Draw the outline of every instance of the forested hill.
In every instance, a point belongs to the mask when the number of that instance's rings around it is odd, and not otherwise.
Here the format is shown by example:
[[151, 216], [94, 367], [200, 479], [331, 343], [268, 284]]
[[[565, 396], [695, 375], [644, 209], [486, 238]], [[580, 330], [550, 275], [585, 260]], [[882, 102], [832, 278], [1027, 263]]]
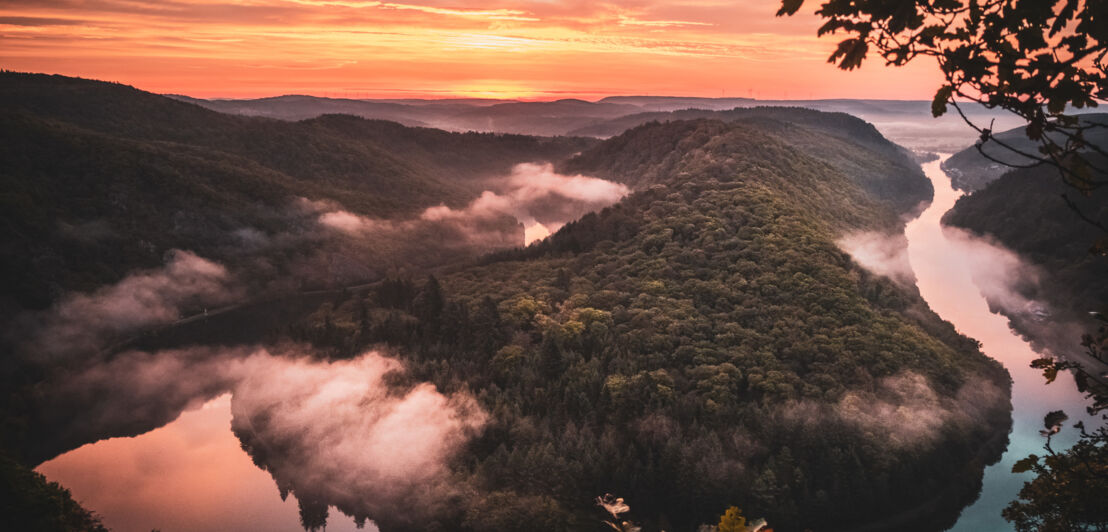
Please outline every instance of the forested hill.
[[[1024, 166], [1034, 162], [1029, 158], [1001, 146], [996, 141], [983, 144], [981, 148], [987, 156], [983, 155], [977, 147], [971, 146], [953, 155], [944, 163], [943, 168], [950, 176], [953, 184], [956, 189], [972, 192], [979, 190], [1011, 170], [1013, 166]], [[1039, 155], [1039, 142], [1028, 138], [1025, 127], [1018, 127], [995, 134], [995, 139], [1026, 154]], [[1077, 116], [1085, 123], [1103, 125], [1085, 131], [1085, 142], [1104, 148], [1108, 147], [1108, 113], [1088, 113]]]
[[[296, 198], [331, 201], [354, 213], [378, 218], [415, 217], [421, 209], [440, 204], [462, 206], [482, 192], [487, 177], [508, 175], [515, 163], [561, 159], [596, 142], [585, 139], [527, 137], [515, 135], [450, 133], [334, 114], [300, 122], [226, 115], [122, 85], [67, 77], [0, 72], [0, 275], [3, 279], [0, 318], [18, 308], [44, 308], [66, 291], [86, 291], [117, 280], [134, 269], [160, 266], [167, 249], [187, 249], [222, 262], [237, 259], [263, 236], [281, 236], [303, 224], [290, 210]], [[291, 255], [308, 253], [308, 246], [291, 246], [274, 254], [287, 263]]]
[[[877, 200], [901, 215], [932, 199], [933, 192], [930, 182], [905, 150], [883, 138], [871, 124], [843, 113], [829, 113], [797, 108], [754, 108], [720, 112], [689, 111], [663, 114], [669, 116], [706, 114], [714, 118], [663, 122], [653, 121], [640, 125], [585, 152], [568, 163], [567, 170], [592, 173], [640, 187], [706, 173], [734, 171], [736, 163], [748, 169], [758, 165], [796, 164], [787, 175], [796, 175], [800, 181], [782, 181], [777, 185], [794, 190], [799, 201], [808, 201], [814, 209], [820, 201], [830, 205]], [[875, 210], [856, 206], [842, 208], [835, 215], [842, 219], [875, 215]], [[845, 180], [860, 187], [862, 193], [849, 198], [834, 180]], [[815, 174], [822, 174], [821, 166], [838, 170], [829, 181], [806, 182]]]
[[[863, 271], [834, 242], [847, 230], [898, 231], [901, 200], [890, 201], [835, 165], [805, 152], [812, 130], [779, 122], [699, 120], [644, 125], [589, 150], [567, 165], [635, 183], [637, 191], [616, 205], [567, 226], [545, 242], [428, 279], [389, 281], [368, 295], [327, 304], [294, 329], [296, 335], [344, 357], [381, 342], [390, 345], [409, 367], [413, 382], [429, 380], [445, 391], [472, 390], [492, 419], [453, 467], [465, 498], [456, 508], [412, 523], [344, 499], [332, 501], [341, 511], [372, 518], [385, 530], [428, 528], [434, 520], [467, 530], [584, 530], [599, 526], [594, 497], [609, 492], [625, 498], [632, 510], [628, 517], [652, 530], [694, 530], [735, 504], [748, 516], [765, 516], [776, 531], [847, 530], [879, 521], [878, 529], [937, 530], [952, 524], [963, 506], [976, 496], [984, 464], [999, 457], [1010, 422], [1008, 373], [927, 308], [915, 289]], [[901, 160], [846, 143], [834, 147], [855, 160], [896, 168]], [[267, 444], [240, 432], [247, 449]], [[281, 485], [297, 484], [275, 472]], [[268, 470], [284, 470], [278, 457]]]
[[37, 121], [73, 127], [119, 139], [190, 146], [225, 157], [234, 157], [284, 174], [301, 186], [328, 187], [352, 208], [387, 216], [448, 200], [463, 201], [479, 183], [465, 182], [495, 173], [506, 174], [517, 160], [557, 159], [592, 143], [582, 139], [549, 139], [516, 135], [480, 134], [456, 134], [428, 128], [408, 128], [392, 122], [367, 120], [341, 115], [327, 115], [311, 120], [292, 122], [222, 114], [201, 107], [118, 84], [58, 76], [0, 72], [0, 111], [7, 117], [32, 117]]

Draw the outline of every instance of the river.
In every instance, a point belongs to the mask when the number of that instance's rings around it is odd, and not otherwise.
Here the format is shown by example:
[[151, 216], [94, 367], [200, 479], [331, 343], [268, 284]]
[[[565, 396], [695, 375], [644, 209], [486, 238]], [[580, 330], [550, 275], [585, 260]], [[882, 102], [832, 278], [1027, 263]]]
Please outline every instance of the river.
[[966, 247], [955, 245], [944, 232], [940, 223], [941, 218], [954, 204], [962, 193], [953, 189], [949, 179], [939, 166], [945, 157], [924, 165], [923, 169], [935, 188], [934, 201], [919, 217], [908, 224], [906, 231], [909, 257], [921, 295], [935, 312], [955, 326], [959, 332], [981, 342], [983, 352], [1004, 364], [1012, 376], [1013, 425], [1008, 447], [1001, 460], [985, 470], [982, 492], [977, 502], [966, 508], [952, 530], [959, 532], [993, 532], [1010, 531], [1014, 528], [1001, 517], [1001, 510], [1017, 497], [1019, 489], [1032, 475], [1011, 473], [1011, 467], [1018, 460], [1032, 454], [1043, 454], [1044, 438], [1038, 433], [1043, 427], [1043, 415], [1052, 410], [1063, 410], [1070, 415], [1070, 423], [1052, 440], [1055, 451], [1067, 448], [1075, 441], [1074, 430], [1067, 428], [1079, 420], [1091, 421], [1084, 411], [1088, 402], [1078, 390], [1072, 374], [1062, 373], [1053, 384], [1047, 385], [1040, 371], [1029, 367], [1030, 362], [1039, 356], [1028, 343], [1012, 332], [1005, 317], [993, 313], [971, 277], [972, 260]]
[[[301, 532], [297, 502], [292, 495], [283, 501], [272, 476], [254, 465], [231, 430], [230, 394], [209, 401], [200, 408], [184, 412], [178, 419], [162, 427], [136, 437], [112, 438], [83, 446], [40, 465], [37, 470], [50, 480], [57, 481], [70, 490], [76, 500], [99, 515], [106, 526], [115, 532], [149, 532], [154, 529], [170, 532], [202, 532], [260, 530], [275, 532]], [[331, 511], [327, 524], [327, 532], [351, 532], [356, 530], [353, 520], [337, 511]], [[363, 530], [371, 532], [376, 528], [368, 523]]]
[[[229, 530], [301, 531], [295, 498], [282, 501], [272, 477], [255, 466], [230, 430], [230, 397], [225, 395], [187, 412], [168, 425], [133, 438], [114, 438], [83, 446], [39, 466], [38, 471], [69, 488], [77, 500], [100, 515], [107, 526], [118, 532], [146, 532], [156, 527], [168, 531], [199, 532]], [[1011, 474], [1012, 464], [1025, 456], [1042, 451], [1043, 440], [1039, 433], [1043, 415], [1050, 410], [1066, 410], [1072, 422], [1083, 418], [1086, 401], [1067, 372], [1050, 386], [1028, 363], [1037, 356], [1028, 344], [1010, 331], [1006, 318], [991, 312], [968, 271], [971, 260], [964, 247], [953, 246], [941, 228], [940, 220], [959, 197], [937, 161], [923, 165], [936, 190], [933, 203], [907, 227], [909, 257], [922, 296], [939, 315], [951, 322], [962, 333], [981, 341], [983, 352], [1005, 364], [1013, 378], [1013, 426], [1009, 446], [1000, 462], [985, 469], [983, 490], [978, 501], [965, 509], [953, 530], [960, 532], [996, 532], [1013, 530], [999, 513], [1017, 494], [1027, 476]], [[329, 532], [355, 531], [353, 520], [333, 510], [326, 526]], [[1073, 429], [1066, 429], [1055, 438], [1055, 449], [1065, 448], [1074, 441]]]

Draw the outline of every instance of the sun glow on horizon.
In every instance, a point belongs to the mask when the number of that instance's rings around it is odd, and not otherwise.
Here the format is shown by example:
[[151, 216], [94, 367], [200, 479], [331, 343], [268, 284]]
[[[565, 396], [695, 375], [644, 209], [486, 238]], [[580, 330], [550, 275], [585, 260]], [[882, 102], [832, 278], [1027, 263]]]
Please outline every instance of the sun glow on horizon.
[[361, 98], [446, 97], [521, 99], [595, 98], [616, 94], [696, 96], [736, 96], [778, 99], [849, 97], [876, 98], [929, 98], [940, 80], [937, 69], [918, 66], [899, 69], [894, 77], [874, 58], [860, 71], [844, 73], [825, 63], [837, 39], [815, 37], [819, 22], [813, 14], [777, 19], [778, 0], [737, 3], [664, 0], [586, 4], [564, 1], [485, 2], [465, 5], [434, 0], [387, 2], [360, 0], [177, 0], [169, 3], [150, 0], [104, 0], [94, 3], [65, 0], [47, 4], [34, 0], [11, 0], [0, 7], [0, 67], [18, 71], [57, 73], [125, 83], [153, 92], [236, 98], [297, 94]]

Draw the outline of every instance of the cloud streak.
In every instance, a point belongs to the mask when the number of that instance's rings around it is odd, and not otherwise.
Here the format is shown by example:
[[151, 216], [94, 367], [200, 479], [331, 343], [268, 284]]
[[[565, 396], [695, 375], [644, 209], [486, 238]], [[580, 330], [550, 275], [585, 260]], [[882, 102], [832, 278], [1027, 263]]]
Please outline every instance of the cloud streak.
[[875, 434], [894, 447], [900, 449], [929, 449], [949, 430], [965, 432], [987, 423], [991, 416], [1006, 409], [1008, 398], [1006, 391], [991, 381], [974, 376], [961, 387], [955, 397], [945, 397], [936, 392], [925, 376], [909, 370], [878, 380], [872, 390], [855, 390], [847, 392], [838, 402], [830, 405], [808, 401], [791, 403], [780, 408], [783, 419], [788, 423], [813, 429], [824, 424], [845, 424], [865, 433]]
[[597, 178], [581, 175], [568, 176], [556, 173], [551, 164], [524, 163], [514, 166], [512, 173], [497, 187], [501, 192], [486, 191], [464, 209], [454, 209], [444, 206], [428, 208], [421, 214], [421, 219], [433, 221], [479, 219], [499, 213], [509, 214], [525, 226], [527, 233], [527, 244], [558, 230], [563, 225], [588, 213], [615, 203], [631, 191], [625, 185]]

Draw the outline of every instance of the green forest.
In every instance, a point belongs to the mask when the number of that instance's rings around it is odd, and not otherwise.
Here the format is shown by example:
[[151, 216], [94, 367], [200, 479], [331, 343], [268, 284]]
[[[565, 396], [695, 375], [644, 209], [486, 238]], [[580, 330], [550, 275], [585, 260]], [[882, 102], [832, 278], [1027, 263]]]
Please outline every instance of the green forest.
[[[4, 269], [3, 315], [50, 308], [63, 296], [112, 284], [134, 270], [158, 266], [170, 249], [187, 249], [229, 267], [259, 306], [282, 296], [307, 308], [254, 315], [259, 337], [166, 335], [174, 345], [248, 343], [277, 338], [313, 346], [323, 359], [347, 359], [378, 347], [403, 361], [407, 371], [391, 383], [398, 393], [426, 381], [445, 393], [464, 391], [474, 395], [491, 420], [450, 464], [456, 495], [422, 512], [380, 514], [344, 501], [337, 509], [386, 530], [601, 530], [596, 498], [610, 492], [630, 502], [630, 518], [652, 530], [688, 530], [715, 522], [730, 506], [769, 521], [776, 531], [853, 530], [869, 525], [924, 530], [948, 526], [978, 493], [983, 466], [999, 458], [1010, 425], [1009, 378], [1003, 368], [928, 309], [916, 290], [864, 270], [835, 244], [842, 235], [863, 230], [896, 235], [933, 190], [908, 152], [886, 140], [870, 125], [848, 115], [791, 108], [738, 110], [696, 120], [649, 121], [608, 140], [442, 132], [334, 114], [296, 123], [225, 115], [120, 85], [61, 77], [2, 73], [0, 77], [0, 264]], [[301, 199], [331, 202], [378, 221], [406, 219], [432, 205], [463, 206], [485, 188], [485, 178], [533, 161], [552, 161], [559, 172], [594, 176], [626, 184], [633, 192], [618, 203], [568, 224], [548, 239], [528, 247], [493, 251], [457, 245], [458, 235], [414, 225], [394, 240], [365, 240], [352, 252], [347, 241], [307, 237], [316, 219], [289, 207]], [[17, 490], [54, 505], [28, 507], [27, 523], [65, 514], [77, 530], [99, 526], [65, 492], [26, 469], [81, 441], [44, 441], [55, 427], [35, 427], [35, 398], [49, 391], [50, 379], [72, 369], [13, 354], [3, 359], [4, 479]], [[349, 290], [340, 281], [282, 284], [314, 252], [375, 263]], [[296, 490], [296, 479], [274, 479], [297, 496], [305, 529], [323, 526], [331, 500]], [[235, 433], [259, 466], [282, 459], [246, 429]], [[233, 235], [246, 226], [283, 244], [251, 249]], [[516, 230], [519, 223], [507, 215], [495, 222]], [[249, 306], [233, 320], [250, 321]]]
[[[595, 142], [589, 139], [532, 137], [483, 133], [460, 134], [334, 114], [301, 122], [231, 116], [121, 85], [66, 77], [2, 72], [0, 76], [0, 272], [3, 278], [0, 317], [22, 308], [45, 309], [65, 291], [86, 291], [118, 280], [134, 269], [159, 266], [169, 248], [188, 249], [234, 268], [247, 269], [257, 285], [290, 274], [290, 265], [320, 249], [320, 242], [302, 238], [288, 248], [267, 251], [265, 268], [256, 267], [234, 230], [248, 227], [270, 236], [307, 231], [311, 222], [291, 209], [296, 198], [334, 201], [352, 212], [379, 218], [407, 218], [433, 205], [461, 206], [484, 190], [486, 177], [508, 173], [515, 163], [563, 158]], [[421, 252], [409, 251], [395, 263], [418, 263]]]
[[[634, 517], [655, 529], [690, 530], [737, 504], [748, 515], [765, 516], [776, 530], [846, 530], [890, 516], [913, 515], [901, 528], [949, 526], [979, 487], [981, 465], [1000, 456], [1009, 422], [1008, 374], [929, 310], [915, 291], [861, 269], [833, 243], [843, 229], [898, 230], [897, 203], [881, 199], [881, 191], [898, 188], [923, 197], [919, 170], [885, 174], [885, 180], [858, 178], [802, 151], [813, 133], [795, 124], [759, 119], [727, 123], [708, 120], [647, 124], [603, 143], [567, 163], [569, 167], [636, 183], [641, 190], [617, 205], [583, 218], [537, 246], [488, 256], [481, 265], [439, 271], [433, 278], [388, 280], [367, 294], [329, 303], [290, 330], [294, 337], [347, 357], [384, 343], [408, 364], [412, 383], [428, 380], [444, 390], [471, 390], [494, 419], [454, 467], [477, 493], [441, 518], [473, 530], [579, 529], [595, 517], [590, 497], [613, 492], [630, 501]], [[842, 406], [858, 400], [908, 413], [919, 389], [931, 389], [952, 414], [928, 429], [934, 433], [902, 445], [899, 421], [844, 414]], [[868, 167], [911, 166], [904, 154], [824, 138], [824, 150], [843, 150]], [[411, 529], [414, 524], [378, 519], [383, 529]], [[358, 516], [359, 508], [339, 508]]]

